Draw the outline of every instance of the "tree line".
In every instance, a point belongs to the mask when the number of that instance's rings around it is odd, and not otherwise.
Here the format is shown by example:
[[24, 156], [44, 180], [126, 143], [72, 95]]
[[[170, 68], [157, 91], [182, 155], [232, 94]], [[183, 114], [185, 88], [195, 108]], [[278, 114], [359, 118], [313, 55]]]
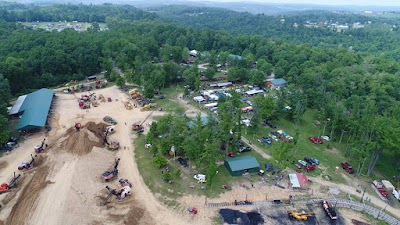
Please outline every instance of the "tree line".
[[[0, 21], [0, 73], [3, 77], [0, 86], [5, 92], [15, 96], [43, 87], [49, 87], [77, 79], [82, 79], [104, 69], [108, 71], [106, 76], [111, 77], [123, 84], [125, 80], [143, 86], [147, 97], [152, 97], [157, 90], [182, 81], [195, 89], [200, 90], [200, 72], [197, 66], [182, 66], [178, 64], [187, 62], [189, 50], [196, 49], [204, 53], [195, 59], [210, 62], [212, 71], [205, 75], [212, 77], [217, 64], [228, 65], [228, 81], [263, 85], [267, 76], [274, 72], [276, 78], [285, 78], [291, 86], [278, 92], [278, 107], [289, 105], [295, 109], [288, 114], [293, 121], [299, 120], [307, 108], [318, 110], [323, 118], [330, 118], [333, 133], [338, 134], [345, 132], [350, 135], [346, 151], [348, 155], [359, 159], [360, 166], [372, 170], [384, 150], [400, 156], [400, 152], [394, 147], [400, 134], [396, 126], [399, 120], [396, 113], [398, 109], [400, 81], [398, 77], [399, 63], [394, 60], [382, 57], [368, 56], [346, 49], [330, 49], [292, 44], [281, 41], [273, 41], [257, 35], [232, 35], [226, 32], [182, 26], [163, 22], [157, 19], [150, 21], [146, 15], [140, 20], [109, 20], [112, 25], [110, 30], [101, 32], [94, 30], [79, 33], [68, 29], [61, 32], [48, 32], [41, 30], [33, 30], [13, 22]], [[259, 105], [268, 110], [271, 99], [266, 98], [259, 100]], [[112, 72], [115, 66], [121, 69], [124, 76]], [[2, 97], [3, 107], [8, 104], [9, 97]], [[261, 114], [259, 120], [265, 119], [267, 112]], [[240, 55], [242, 59], [234, 58], [230, 54]]]

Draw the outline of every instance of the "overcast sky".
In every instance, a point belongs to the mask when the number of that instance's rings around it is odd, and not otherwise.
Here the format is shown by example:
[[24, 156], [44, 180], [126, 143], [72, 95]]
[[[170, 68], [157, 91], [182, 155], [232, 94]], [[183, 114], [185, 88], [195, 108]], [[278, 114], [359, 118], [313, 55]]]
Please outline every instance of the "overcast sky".
[[[400, 6], [400, 0], [205, 0], [207, 1], [228, 2], [256, 2], [261, 3], [259, 2], [268, 3], [302, 3], [311, 4], [332, 5], [349, 5], [370, 6]], [[198, 1], [200, 0], [196, 0], [194, 1]]]

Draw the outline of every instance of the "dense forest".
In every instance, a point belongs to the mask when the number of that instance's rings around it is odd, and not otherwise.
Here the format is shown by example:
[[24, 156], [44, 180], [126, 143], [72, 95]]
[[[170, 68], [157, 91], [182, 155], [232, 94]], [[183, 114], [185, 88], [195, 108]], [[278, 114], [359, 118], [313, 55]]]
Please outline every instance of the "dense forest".
[[[144, 86], [146, 96], [151, 97], [156, 89], [166, 87], [181, 80], [195, 89], [200, 90], [200, 72], [197, 67], [180, 67], [179, 63], [187, 61], [189, 49], [196, 49], [204, 53], [201, 59], [213, 65], [229, 63], [228, 80], [239, 83], [262, 84], [267, 75], [273, 72], [276, 77], [282, 77], [289, 81], [290, 87], [279, 92], [279, 107], [290, 104], [294, 109], [288, 117], [296, 123], [307, 108], [318, 110], [323, 118], [333, 118], [331, 123], [333, 132], [339, 133], [344, 130], [351, 135], [351, 147], [345, 150], [348, 155], [359, 158], [360, 162], [368, 157], [368, 175], [372, 171], [383, 151], [392, 152], [397, 160], [400, 156], [397, 146], [400, 136], [400, 83], [399, 74], [400, 64], [392, 59], [362, 54], [343, 48], [323, 48], [271, 40], [259, 35], [233, 35], [226, 32], [184, 26], [163, 22], [154, 15], [136, 9], [126, 14], [126, 6], [82, 6], [62, 5], [38, 9], [38, 13], [56, 11], [60, 8], [77, 8], [82, 17], [87, 17], [101, 7], [112, 29], [100, 32], [94, 29], [83, 32], [76, 32], [70, 29], [59, 32], [49, 32], [42, 30], [33, 30], [13, 21], [18, 21], [24, 10], [16, 10], [15, 14], [9, 9], [8, 19], [0, 21], [0, 80], [1, 110], [0, 123], [1, 129], [0, 142], [4, 142], [8, 136], [6, 107], [10, 98], [43, 87], [49, 87], [63, 83], [73, 79], [82, 79], [103, 69], [108, 71], [107, 75], [123, 84], [124, 80]], [[268, 109], [271, 99], [267, 98], [260, 100], [259, 106]], [[125, 73], [124, 78], [113, 72], [113, 65], [118, 67]], [[243, 59], [232, 59], [229, 54], [241, 55]], [[246, 30], [242, 22], [232, 27]], [[305, 35], [313, 35], [314, 30], [304, 29]], [[230, 23], [230, 12], [227, 12], [225, 25]], [[287, 30], [287, 37], [292, 36], [296, 39], [291, 30]], [[251, 15], [242, 14], [248, 17], [247, 21], [253, 21]], [[265, 112], [260, 119], [272, 115]], [[36, 13], [35, 8], [28, 8]], [[106, 8], [110, 7], [108, 16]], [[394, 160], [398, 168], [399, 162]], [[327, 36], [332, 39], [336, 36]]]
[[[188, 26], [200, 27], [226, 31], [234, 35], [260, 35], [274, 41], [283, 41], [296, 44], [307, 44], [313, 46], [325, 48], [350, 48], [356, 51], [392, 58], [396, 60], [400, 60], [400, 50], [398, 45], [400, 38], [399, 21], [395, 18], [371, 17], [349, 12], [335, 13], [324, 11], [314, 11], [298, 13], [292, 15], [278, 16], [269, 16], [261, 14], [255, 15], [245, 12], [240, 13], [224, 9], [209, 8], [203, 7], [173, 6], [150, 9], [155, 12], [162, 18], [168, 21]], [[351, 29], [343, 33], [339, 33], [329, 27], [315, 28], [310, 28], [303, 26], [307, 21], [323, 25], [324, 22], [350, 25], [354, 23], [367, 24], [371, 22], [367, 27], [360, 29]], [[298, 27], [292, 26], [296, 23]]]

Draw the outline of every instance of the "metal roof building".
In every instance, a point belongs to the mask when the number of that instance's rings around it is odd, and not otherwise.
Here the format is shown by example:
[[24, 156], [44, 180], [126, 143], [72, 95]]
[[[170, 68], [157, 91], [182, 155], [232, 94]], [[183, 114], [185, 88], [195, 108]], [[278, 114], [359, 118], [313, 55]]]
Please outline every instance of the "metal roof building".
[[10, 108], [9, 115], [13, 115], [18, 114], [18, 111], [19, 113], [21, 107], [24, 102], [25, 99], [27, 95], [21, 95], [23, 96], [19, 96], [17, 100], [11, 109]]
[[18, 113], [22, 113], [22, 117], [17, 125], [17, 130], [25, 130], [39, 128], [44, 127], [46, 124], [47, 118], [52, 102], [54, 94], [53, 90], [43, 88], [37, 91], [31, 93], [27, 95], [20, 108]]
[[250, 173], [257, 173], [261, 167], [255, 157], [251, 156], [240, 156], [238, 157], [230, 158], [226, 158], [224, 162], [224, 165], [232, 176], [240, 176], [247, 172]]

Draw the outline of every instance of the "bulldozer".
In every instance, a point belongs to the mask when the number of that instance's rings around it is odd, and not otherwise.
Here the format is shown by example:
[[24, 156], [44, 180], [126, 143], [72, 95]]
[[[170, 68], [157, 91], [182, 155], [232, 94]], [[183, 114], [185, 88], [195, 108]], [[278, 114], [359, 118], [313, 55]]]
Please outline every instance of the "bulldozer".
[[297, 220], [306, 220], [310, 217], [314, 217], [315, 215], [314, 213], [310, 212], [301, 211], [301, 212], [292, 211], [288, 213], [289, 218], [293, 218]]
[[126, 109], [130, 110], [134, 109], [133, 108], [132, 104], [128, 101], [124, 101], [123, 103]]

